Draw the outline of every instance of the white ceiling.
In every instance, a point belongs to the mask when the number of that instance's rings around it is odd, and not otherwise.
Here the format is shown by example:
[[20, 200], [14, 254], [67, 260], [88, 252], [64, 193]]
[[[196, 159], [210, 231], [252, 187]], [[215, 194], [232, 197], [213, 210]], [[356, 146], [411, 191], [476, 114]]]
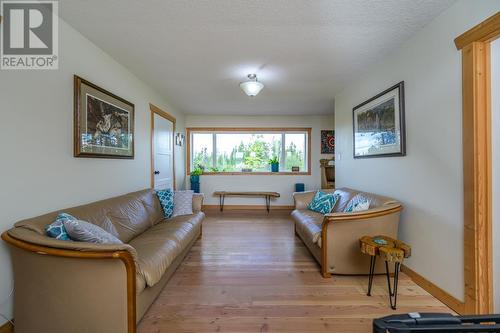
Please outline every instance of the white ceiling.
[[[325, 114], [333, 112], [333, 97], [346, 83], [356, 78], [452, 4], [454, 0], [332, 0], [319, 1], [305, 0], [209, 0], [65, 0], [60, 2], [60, 14], [67, 22], [166, 97], [176, 109], [189, 114], [247, 115], [292, 115]], [[238, 85], [250, 73], [257, 73], [259, 80], [265, 84], [264, 90], [255, 98], [246, 97]]]

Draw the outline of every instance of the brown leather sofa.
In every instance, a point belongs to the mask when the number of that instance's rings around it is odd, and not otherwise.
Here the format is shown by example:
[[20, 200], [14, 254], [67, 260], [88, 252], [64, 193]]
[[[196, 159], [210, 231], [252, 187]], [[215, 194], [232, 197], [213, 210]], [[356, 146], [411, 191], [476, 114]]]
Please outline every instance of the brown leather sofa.
[[[180, 216], [165, 221], [160, 203], [152, 190], [144, 190], [82, 206], [62, 210], [16, 223], [13, 228], [2, 234], [2, 239], [10, 245], [15, 279], [14, 315], [17, 333], [136, 333], [136, 325], [163, 288], [201, 234], [204, 214], [201, 210], [204, 196], [195, 194], [193, 201], [193, 215]], [[59, 212], [66, 212], [80, 219], [96, 224], [118, 237], [124, 244], [101, 244], [56, 240], [45, 235], [44, 227], [53, 222]]]
[[[402, 206], [398, 201], [387, 197], [346, 188], [334, 189], [340, 197], [331, 213], [324, 215], [308, 210], [307, 207], [317, 191], [300, 192], [294, 193], [295, 209], [292, 213], [295, 224], [295, 232], [301, 239], [321, 266], [321, 274], [326, 278], [334, 274], [354, 275], [359, 274], [367, 274], [369, 269], [369, 257], [360, 253], [359, 246], [359, 238], [365, 235], [385, 235], [390, 237], [397, 238], [400, 213]], [[362, 193], [370, 202], [370, 209], [361, 212], [347, 213], [343, 212], [351, 199], [358, 193]], [[386, 272], [382, 262], [378, 261], [374, 273], [381, 273]], [[322, 190], [328, 192], [334, 190]]]

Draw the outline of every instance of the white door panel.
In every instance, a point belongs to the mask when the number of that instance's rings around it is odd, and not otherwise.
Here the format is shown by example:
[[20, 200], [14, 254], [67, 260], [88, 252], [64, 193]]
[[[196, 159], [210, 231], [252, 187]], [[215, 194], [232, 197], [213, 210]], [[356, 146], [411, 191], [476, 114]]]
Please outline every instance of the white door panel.
[[174, 147], [173, 146], [174, 124], [169, 120], [162, 117], [155, 113], [154, 118], [154, 189], [164, 189], [169, 188], [173, 189], [174, 185], [173, 178], [173, 151]]

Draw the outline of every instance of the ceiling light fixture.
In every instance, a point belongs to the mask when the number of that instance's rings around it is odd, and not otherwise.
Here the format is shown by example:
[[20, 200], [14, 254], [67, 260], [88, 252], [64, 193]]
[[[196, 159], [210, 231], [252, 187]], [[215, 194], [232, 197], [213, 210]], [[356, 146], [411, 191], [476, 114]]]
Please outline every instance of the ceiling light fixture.
[[262, 83], [257, 81], [257, 75], [255, 74], [248, 74], [248, 79], [250, 80], [240, 83], [240, 88], [244, 91], [247, 96], [253, 97], [257, 95], [264, 87]]

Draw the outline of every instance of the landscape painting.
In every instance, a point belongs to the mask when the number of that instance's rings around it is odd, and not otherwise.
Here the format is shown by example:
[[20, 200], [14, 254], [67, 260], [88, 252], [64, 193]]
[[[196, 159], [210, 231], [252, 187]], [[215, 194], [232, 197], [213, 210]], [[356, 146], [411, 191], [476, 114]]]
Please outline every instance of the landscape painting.
[[77, 134], [75, 137], [75, 157], [82, 157], [133, 158], [133, 127], [134, 105], [82, 79], [76, 77], [79, 82], [75, 82], [75, 131]]
[[109, 147], [128, 150], [130, 145], [129, 136], [130, 135], [129, 126], [130, 117], [129, 112], [89, 94], [87, 94], [87, 121], [86, 140], [85, 144], [97, 147]]
[[404, 111], [404, 82], [400, 83], [357, 106], [353, 110], [354, 154], [354, 158], [378, 157], [389, 156], [405, 156], [405, 134]]

